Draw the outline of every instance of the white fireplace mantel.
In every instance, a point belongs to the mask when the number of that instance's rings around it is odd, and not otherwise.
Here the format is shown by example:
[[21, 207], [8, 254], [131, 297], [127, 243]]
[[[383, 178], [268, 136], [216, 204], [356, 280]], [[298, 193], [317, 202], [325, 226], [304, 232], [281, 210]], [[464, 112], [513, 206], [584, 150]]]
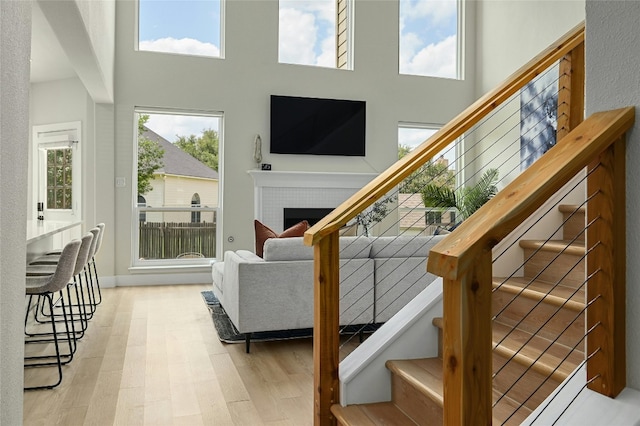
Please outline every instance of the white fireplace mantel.
[[273, 171], [252, 170], [248, 171], [254, 181], [254, 202], [255, 218], [259, 220], [277, 232], [282, 232], [284, 217], [283, 212], [285, 208], [334, 208], [343, 202], [373, 179], [378, 174], [370, 173], [314, 172], [290, 171]]

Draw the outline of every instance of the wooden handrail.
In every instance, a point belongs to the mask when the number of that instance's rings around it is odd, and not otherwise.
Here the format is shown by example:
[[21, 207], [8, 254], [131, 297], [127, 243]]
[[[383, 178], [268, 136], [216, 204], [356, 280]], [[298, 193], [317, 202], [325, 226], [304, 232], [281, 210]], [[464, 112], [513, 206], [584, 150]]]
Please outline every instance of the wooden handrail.
[[374, 179], [308, 230], [304, 236], [304, 241], [307, 246], [315, 245], [321, 238], [337, 230], [400, 183], [413, 172], [417, 170], [498, 107], [502, 103], [555, 63], [584, 43], [584, 22], [575, 27], [555, 43], [535, 57], [514, 73], [500, 85], [479, 99], [428, 139]]
[[610, 144], [630, 129], [634, 122], [635, 112], [634, 108], [629, 107], [621, 109], [594, 114], [558, 143], [545, 154], [545, 161], [537, 161], [517, 177], [512, 182], [478, 210], [473, 216], [458, 226], [448, 238], [433, 246], [428, 258], [428, 271], [448, 279], [457, 279], [469, 269], [476, 255], [482, 251], [490, 250], [542, 204], [580, 170], [584, 168]]

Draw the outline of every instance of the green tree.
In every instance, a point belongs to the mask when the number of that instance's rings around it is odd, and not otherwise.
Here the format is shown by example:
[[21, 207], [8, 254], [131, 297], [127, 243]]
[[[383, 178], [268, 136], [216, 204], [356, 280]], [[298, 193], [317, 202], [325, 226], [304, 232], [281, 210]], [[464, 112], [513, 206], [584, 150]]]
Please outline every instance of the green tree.
[[[453, 190], [455, 186], [455, 175], [453, 171], [449, 169], [446, 162], [437, 160], [435, 161], [432, 160], [422, 166], [406, 178], [402, 183], [400, 187], [400, 193], [410, 194], [417, 193], [421, 193], [424, 188], [428, 185], [433, 184]], [[410, 147], [400, 144], [398, 147], [398, 158], [401, 159], [411, 151]]]
[[206, 129], [200, 137], [193, 135], [187, 137], [183, 136], [178, 136], [178, 139], [175, 143], [180, 149], [189, 154], [212, 169], [218, 171], [218, 161], [219, 139], [217, 131], [210, 129]]
[[143, 135], [145, 130], [145, 123], [149, 120], [149, 115], [140, 115], [138, 122], [138, 166], [137, 183], [139, 195], [144, 195], [152, 190], [151, 182], [154, 172], [163, 166], [163, 161], [164, 151], [157, 141], [150, 140]]

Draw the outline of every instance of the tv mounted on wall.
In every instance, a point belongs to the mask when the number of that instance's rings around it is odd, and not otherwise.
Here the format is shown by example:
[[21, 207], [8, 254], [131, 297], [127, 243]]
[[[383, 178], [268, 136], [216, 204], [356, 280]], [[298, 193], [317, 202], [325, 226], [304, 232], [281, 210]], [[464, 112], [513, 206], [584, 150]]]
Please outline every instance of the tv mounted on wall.
[[350, 156], [365, 156], [365, 141], [366, 105], [363, 101], [296, 97], [289, 96], [271, 95], [271, 104], [270, 152], [280, 154], [300, 154]]

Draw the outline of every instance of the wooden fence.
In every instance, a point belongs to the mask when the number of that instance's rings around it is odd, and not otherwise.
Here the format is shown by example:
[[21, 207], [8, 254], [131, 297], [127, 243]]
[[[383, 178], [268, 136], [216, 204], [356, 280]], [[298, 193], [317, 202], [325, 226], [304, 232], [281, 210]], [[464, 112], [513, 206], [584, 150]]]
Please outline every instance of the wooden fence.
[[139, 258], [144, 259], [173, 259], [188, 253], [199, 254], [206, 258], [215, 258], [216, 224], [209, 222], [182, 223], [162, 222], [139, 222]]

